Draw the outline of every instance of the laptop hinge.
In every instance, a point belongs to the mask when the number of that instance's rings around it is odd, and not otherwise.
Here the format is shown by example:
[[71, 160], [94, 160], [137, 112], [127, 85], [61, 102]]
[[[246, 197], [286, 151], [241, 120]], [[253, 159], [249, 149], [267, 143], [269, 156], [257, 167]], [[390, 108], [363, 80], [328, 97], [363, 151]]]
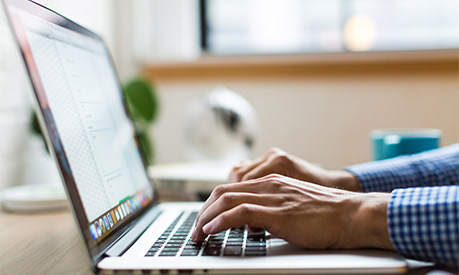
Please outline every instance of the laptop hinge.
[[113, 244], [110, 248], [106, 250], [105, 255], [112, 257], [121, 256], [125, 251], [131, 247], [134, 243], [148, 228], [161, 214], [162, 212], [158, 207], [154, 207], [148, 211], [139, 220], [131, 229]]

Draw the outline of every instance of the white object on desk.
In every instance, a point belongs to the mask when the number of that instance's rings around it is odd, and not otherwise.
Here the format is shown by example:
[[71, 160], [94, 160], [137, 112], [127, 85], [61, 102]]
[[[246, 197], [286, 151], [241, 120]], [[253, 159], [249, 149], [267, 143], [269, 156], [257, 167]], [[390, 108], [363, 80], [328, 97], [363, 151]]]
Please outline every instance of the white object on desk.
[[68, 204], [66, 196], [62, 186], [46, 184], [33, 184], [29, 185], [26, 185], [8, 188], [0, 194], [2, 210], [13, 212], [35, 212], [55, 210], [63, 209], [68, 207]]
[[[1, 205], [3, 210], [14, 212], [35, 212], [57, 210], [67, 207], [67, 199], [57, 169], [50, 156], [45, 149], [43, 141], [39, 136], [28, 134], [26, 131], [18, 136], [25, 140], [19, 152], [7, 154], [3, 150], [0, 156], [0, 190], [5, 189], [0, 193]], [[27, 130], [29, 125], [27, 122]]]
[[226, 183], [230, 172], [234, 164], [224, 161], [198, 161], [194, 162], [173, 163], [151, 166], [148, 170], [150, 178], [154, 180], [159, 190], [167, 197], [174, 197], [182, 199], [191, 199], [198, 193], [210, 193], [217, 185]]

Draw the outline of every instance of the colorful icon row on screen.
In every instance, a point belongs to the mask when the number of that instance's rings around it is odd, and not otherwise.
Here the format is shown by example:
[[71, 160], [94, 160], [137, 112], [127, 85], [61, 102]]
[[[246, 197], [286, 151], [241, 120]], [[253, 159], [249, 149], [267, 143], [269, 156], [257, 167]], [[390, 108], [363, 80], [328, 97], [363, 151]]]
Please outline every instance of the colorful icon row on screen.
[[89, 227], [90, 232], [93, 239], [95, 240], [101, 237], [107, 233], [119, 222], [135, 211], [139, 209], [139, 208], [148, 204], [148, 200], [143, 193], [140, 193], [135, 196], [127, 199], [122, 202], [116, 207], [112, 209], [98, 219], [95, 220]]

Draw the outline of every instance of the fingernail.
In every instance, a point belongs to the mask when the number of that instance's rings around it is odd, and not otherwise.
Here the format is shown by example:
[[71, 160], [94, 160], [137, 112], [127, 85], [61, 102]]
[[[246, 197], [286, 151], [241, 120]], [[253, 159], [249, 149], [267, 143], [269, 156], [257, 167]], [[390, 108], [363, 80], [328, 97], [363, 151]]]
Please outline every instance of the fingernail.
[[204, 233], [209, 234], [211, 231], [212, 233], [213, 226], [212, 222], [210, 222], [206, 224], [202, 229], [204, 232]]

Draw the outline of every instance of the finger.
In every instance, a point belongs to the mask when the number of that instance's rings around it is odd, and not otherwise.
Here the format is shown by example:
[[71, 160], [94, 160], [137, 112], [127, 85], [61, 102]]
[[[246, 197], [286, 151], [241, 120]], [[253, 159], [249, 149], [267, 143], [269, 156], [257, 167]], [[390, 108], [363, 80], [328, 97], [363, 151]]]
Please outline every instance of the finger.
[[273, 167], [272, 158], [269, 158], [268, 160], [253, 169], [245, 174], [240, 180], [245, 181], [258, 178], [274, 173], [280, 173], [281, 175], [280, 171], [276, 171]]
[[265, 184], [269, 182], [270, 178], [269, 176], [261, 178], [252, 180], [238, 183], [232, 183], [228, 184], [220, 185], [215, 188], [214, 189], [211, 194], [207, 200], [203, 205], [197, 216], [196, 221], [200, 221], [199, 220], [203, 212], [223, 194], [229, 192], [237, 192], [260, 193], [272, 193], [272, 189], [270, 185], [264, 186]]
[[241, 204], [246, 203], [268, 206], [277, 205], [281, 204], [280, 199], [277, 195], [264, 195], [248, 193], [226, 193], [221, 196], [211, 205], [204, 211], [199, 219], [196, 223], [195, 232], [193, 232], [192, 238], [196, 241], [202, 241], [206, 236], [202, 230], [202, 226], [203, 226], [220, 214], [233, 208]]
[[253, 233], [259, 232], [263, 230], [262, 228], [253, 227], [249, 225], [247, 225], [247, 230], [248, 230]]
[[220, 185], [215, 188], [214, 189], [209, 197], [203, 205], [198, 213], [196, 219], [195, 228], [192, 237], [194, 236], [196, 231], [196, 227], [200, 220], [202, 215], [207, 209], [211, 205], [221, 196], [226, 193], [231, 192], [239, 192], [254, 193], [258, 193], [258, 189], [262, 189], [264, 188], [259, 188], [257, 183], [256, 185], [254, 181], [250, 181], [242, 183], [234, 183], [230, 184]]
[[234, 165], [229, 174], [227, 182], [230, 183], [237, 182], [235, 176], [238, 170], [244, 167], [249, 165], [252, 161], [247, 159], [243, 159], [245, 160], [241, 160], [237, 165]]
[[235, 166], [230, 173], [228, 180], [229, 184], [230, 183], [240, 182], [243, 175], [248, 171], [259, 165], [265, 161], [265, 157], [263, 156], [253, 161], [247, 161], [240, 164], [242, 165]]
[[269, 207], [251, 204], [242, 204], [238, 206], [220, 214], [214, 219], [208, 223], [203, 227], [203, 231], [207, 234], [213, 234], [235, 227], [239, 227], [247, 224], [251, 227], [263, 228], [269, 232], [269, 227], [272, 220]]
[[241, 179], [245, 174], [264, 162], [273, 155], [276, 154], [283, 152], [283, 151], [277, 148], [271, 148], [270, 150], [266, 151], [263, 155], [252, 162], [243, 162], [242, 165], [237, 165], [239, 166], [234, 167], [230, 174], [228, 181], [229, 182], [237, 182], [241, 181]]

